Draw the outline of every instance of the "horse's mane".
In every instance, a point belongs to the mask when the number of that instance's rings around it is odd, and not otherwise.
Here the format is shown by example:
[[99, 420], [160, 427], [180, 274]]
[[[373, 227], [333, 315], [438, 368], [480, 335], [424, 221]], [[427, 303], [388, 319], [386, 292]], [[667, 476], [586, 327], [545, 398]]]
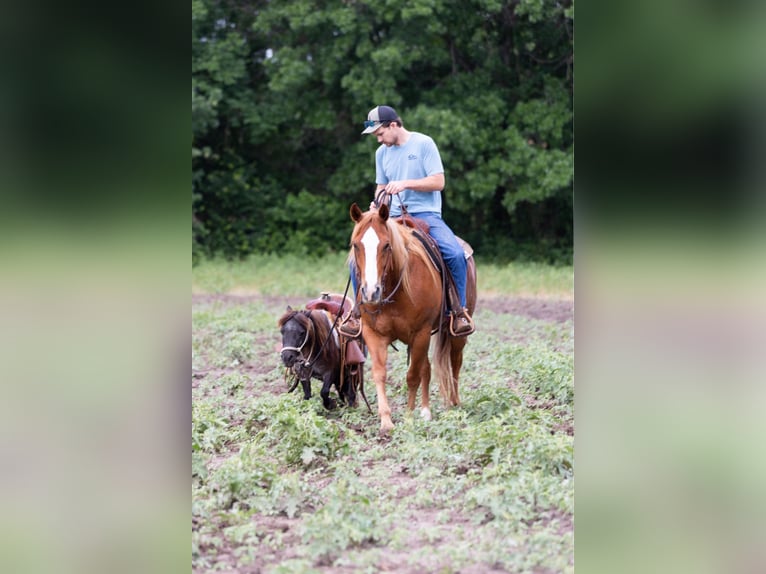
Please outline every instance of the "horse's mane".
[[[408, 264], [410, 255], [418, 258], [424, 262], [433, 280], [437, 283], [441, 281], [437, 271], [432, 264], [423, 244], [418, 240], [414, 238], [412, 229], [403, 225], [388, 217], [384, 223], [389, 234], [393, 260], [395, 269], [402, 278], [401, 287], [409, 298], [413, 299]], [[364, 213], [361, 220], [357, 223], [352, 234], [352, 243], [359, 240], [362, 230], [365, 230], [374, 223], [373, 218], [378, 218], [378, 212], [373, 210]], [[353, 248], [349, 251], [348, 262], [354, 261], [354, 252]]]
[[333, 365], [337, 364], [340, 359], [339, 346], [331, 342], [325, 343], [330, 336], [332, 323], [325, 311], [319, 310], [288, 310], [278, 321], [278, 326], [281, 327], [293, 319], [305, 330], [309, 333], [308, 340], [310, 344], [309, 348], [306, 352], [306, 357], [310, 353], [313, 361], [315, 353], [322, 349], [321, 356], [326, 364]]

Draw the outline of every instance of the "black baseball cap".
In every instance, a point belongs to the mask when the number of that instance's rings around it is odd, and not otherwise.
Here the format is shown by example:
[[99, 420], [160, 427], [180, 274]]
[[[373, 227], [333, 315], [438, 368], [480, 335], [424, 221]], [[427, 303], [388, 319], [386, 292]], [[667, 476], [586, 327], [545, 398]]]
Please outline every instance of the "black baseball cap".
[[361, 134], [372, 134], [380, 128], [383, 122], [398, 121], [399, 119], [397, 112], [389, 106], [382, 105], [374, 108], [368, 113], [367, 119], [364, 123], [365, 129]]

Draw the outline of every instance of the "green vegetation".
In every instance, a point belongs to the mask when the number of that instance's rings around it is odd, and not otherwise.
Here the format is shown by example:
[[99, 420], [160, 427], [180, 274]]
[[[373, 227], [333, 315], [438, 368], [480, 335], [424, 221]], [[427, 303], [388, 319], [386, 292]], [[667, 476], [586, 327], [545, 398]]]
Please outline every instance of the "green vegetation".
[[[319, 258], [290, 255], [279, 257], [275, 255], [252, 255], [240, 261], [230, 261], [220, 258], [205, 261], [192, 269], [193, 292], [208, 293], [228, 293], [274, 295], [289, 295], [312, 297], [318, 295], [318, 286], [327, 291], [343, 293], [348, 279], [345, 253], [336, 253]], [[478, 261], [478, 291], [485, 296], [503, 295], [534, 296], [550, 298], [571, 298], [573, 290], [573, 266], [555, 266], [531, 262], [513, 262], [508, 265]]]
[[240, 261], [230, 261], [220, 258], [208, 260], [192, 269], [193, 291], [216, 293], [236, 292], [269, 295], [298, 295], [306, 297], [318, 295], [317, 286], [321, 285], [324, 290], [343, 293], [348, 279], [348, 270], [345, 253], [335, 253], [321, 258], [292, 255], [279, 256], [273, 255], [252, 255]]
[[[428, 423], [406, 411], [406, 352], [391, 353], [388, 391], [396, 426], [390, 439], [379, 439], [375, 397], [368, 366], [367, 393], [375, 414], [369, 414], [365, 407], [324, 411], [318, 396], [318, 382], [314, 383], [315, 396], [304, 402], [299, 393], [287, 395], [276, 347], [280, 339], [275, 323], [287, 302], [299, 307], [320, 290], [315, 284], [309, 294], [305, 285], [337, 274], [318, 267], [345, 266], [341, 257], [323, 260], [321, 265], [303, 265], [306, 283], [294, 284], [290, 274], [300, 260], [287, 258], [280, 272], [279, 261], [264, 256], [245, 263], [204, 263], [194, 270], [197, 295], [193, 301], [192, 556], [194, 571], [254, 569], [269, 573], [319, 572], [343, 567], [353, 572], [404, 571], [453, 572], [470, 567], [509, 572], [573, 572], [573, 323], [534, 319], [494, 306], [516, 288], [522, 294], [535, 284], [537, 294], [551, 299], [571, 291], [571, 271], [519, 265], [517, 271], [528, 278], [515, 283], [506, 279], [512, 268], [479, 267], [496, 293], [484, 300], [476, 317], [480, 329], [468, 342], [461, 381], [462, 407], [446, 411], [432, 386], [434, 419]], [[250, 295], [225, 299], [214, 294], [228, 292]]]
[[458, 233], [488, 256], [571, 263], [572, 240], [574, 3], [531, 0], [464, 3], [423, 0], [358, 1], [276, 0], [247, 2], [192, 0], [192, 180], [193, 242], [195, 259], [220, 254], [236, 259], [255, 252], [321, 255], [343, 250], [347, 243], [348, 209], [352, 202], [368, 205], [374, 185], [374, 138], [359, 135], [368, 111], [377, 104], [394, 105], [409, 129], [432, 135], [440, 149], [446, 170], [445, 218]]

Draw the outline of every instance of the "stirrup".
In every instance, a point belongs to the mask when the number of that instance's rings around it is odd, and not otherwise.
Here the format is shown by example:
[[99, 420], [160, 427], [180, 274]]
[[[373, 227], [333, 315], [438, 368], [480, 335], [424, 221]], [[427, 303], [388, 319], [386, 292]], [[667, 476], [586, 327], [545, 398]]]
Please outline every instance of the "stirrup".
[[[461, 337], [470, 335], [475, 332], [475, 325], [469, 314], [465, 310], [460, 313], [454, 312], [450, 314], [450, 320], [449, 327], [451, 335], [455, 337]], [[455, 327], [455, 322], [461, 319], [464, 320], [467, 327], [456, 332]]]

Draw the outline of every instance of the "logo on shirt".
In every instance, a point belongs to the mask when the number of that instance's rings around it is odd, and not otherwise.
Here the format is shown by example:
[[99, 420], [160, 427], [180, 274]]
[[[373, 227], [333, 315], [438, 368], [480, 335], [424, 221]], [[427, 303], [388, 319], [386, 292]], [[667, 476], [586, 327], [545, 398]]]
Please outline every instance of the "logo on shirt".
[[408, 160], [416, 160], [418, 159], [416, 155], [414, 154], [409, 154], [408, 156]]

